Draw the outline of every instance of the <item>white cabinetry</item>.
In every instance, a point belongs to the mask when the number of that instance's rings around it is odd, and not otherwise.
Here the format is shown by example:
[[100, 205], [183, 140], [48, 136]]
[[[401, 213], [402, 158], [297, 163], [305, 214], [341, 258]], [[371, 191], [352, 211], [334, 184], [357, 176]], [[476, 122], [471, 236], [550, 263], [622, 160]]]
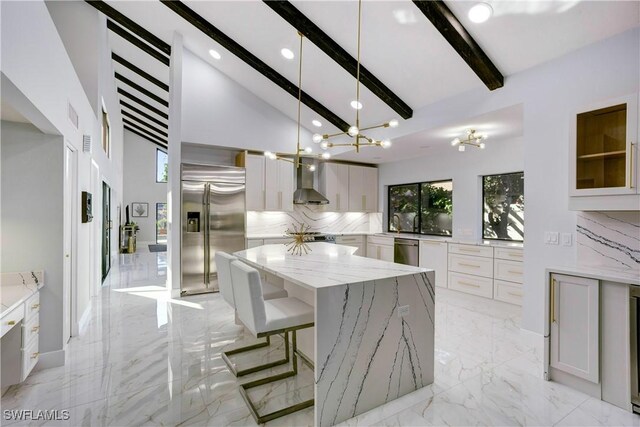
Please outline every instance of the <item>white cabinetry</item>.
[[377, 212], [378, 175], [377, 168], [349, 165], [349, 211], [356, 212]]
[[447, 288], [447, 242], [431, 240], [421, 240], [419, 248], [419, 266], [435, 270], [436, 286]]
[[502, 248], [496, 247], [494, 250], [494, 299], [518, 305], [522, 305], [523, 289], [522, 291], [523, 275], [523, 249], [519, 248]]
[[638, 162], [638, 93], [618, 98], [606, 100], [586, 106], [572, 115], [570, 144], [569, 185], [570, 200], [569, 205], [572, 210], [637, 210], [640, 203], [640, 193], [638, 189], [638, 176], [640, 169]]
[[595, 383], [599, 383], [599, 280], [556, 274], [552, 274], [551, 280], [550, 301], [550, 363], [551, 367]]
[[457, 244], [449, 244], [448, 267], [448, 288], [488, 298], [493, 298], [493, 248], [475, 245]]
[[353, 255], [361, 256], [365, 256], [366, 245], [365, 242], [365, 235], [348, 235], [346, 236], [336, 236], [336, 244], [339, 244], [348, 246], [357, 247], [356, 251]]
[[236, 166], [245, 167], [246, 173], [246, 211], [293, 211], [294, 176], [294, 168], [292, 163], [274, 160], [268, 160], [262, 155], [247, 154], [243, 152], [236, 157]]
[[345, 212], [349, 210], [349, 165], [336, 163], [322, 162], [319, 168], [319, 191], [329, 200], [329, 204], [324, 206], [325, 210], [335, 212]]
[[367, 236], [367, 247], [366, 256], [370, 258], [381, 260], [389, 262], [394, 262], [394, 237], [377, 236]]

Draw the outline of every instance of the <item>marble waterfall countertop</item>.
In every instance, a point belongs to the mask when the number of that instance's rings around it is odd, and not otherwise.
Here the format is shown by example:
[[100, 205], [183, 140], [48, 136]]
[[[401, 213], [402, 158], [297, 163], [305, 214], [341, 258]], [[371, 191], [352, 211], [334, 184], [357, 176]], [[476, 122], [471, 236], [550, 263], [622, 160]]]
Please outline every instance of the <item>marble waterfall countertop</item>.
[[1, 309], [0, 314], [0, 318], [11, 311], [20, 304], [24, 303], [25, 301], [43, 287], [43, 283], [44, 271], [30, 271], [32, 272], [10, 273], [4, 273], [0, 275], [0, 303]]
[[546, 269], [547, 274], [552, 273], [559, 273], [574, 276], [591, 278], [601, 280], [633, 285], [640, 286], [640, 272], [632, 270], [620, 269], [615, 269], [610, 267], [587, 265], [579, 265], [565, 265], [550, 267]]
[[352, 255], [357, 248], [341, 245], [318, 242], [310, 242], [311, 253], [300, 256], [287, 252], [286, 246], [281, 244], [265, 245], [237, 252], [234, 255], [251, 265], [304, 287], [315, 289], [366, 281], [378, 280], [427, 272], [432, 270]]

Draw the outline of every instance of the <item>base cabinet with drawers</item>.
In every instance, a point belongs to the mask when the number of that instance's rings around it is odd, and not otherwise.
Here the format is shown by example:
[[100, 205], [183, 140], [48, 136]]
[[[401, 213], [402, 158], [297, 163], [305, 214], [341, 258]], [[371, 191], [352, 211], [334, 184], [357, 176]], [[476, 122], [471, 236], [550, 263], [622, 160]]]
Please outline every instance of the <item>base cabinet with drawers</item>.
[[426, 240], [421, 240], [419, 246], [419, 266], [421, 267], [433, 269], [435, 273], [436, 286], [446, 288], [448, 280], [447, 273], [448, 259], [448, 245], [446, 241]]
[[3, 313], [1, 321], [2, 325], [1, 364], [1, 388], [24, 381], [35, 366], [39, 360], [40, 302], [39, 291], [36, 291], [23, 302], [7, 313]]
[[367, 244], [366, 257], [381, 260], [389, 262], [394, 262], [394, 237], [378, 236], [371, 235], [367, 237]]
[[522, 305], [523, 292], [522, 287], [524, 270], [523, 267], [523, 250], [520, 248], [506, 248], [496, 247], [494, 250], [494, 299], [513, 304]]
[[357, 249], [353, 255], [361, 256], [365, 256], [366, 250], [366, 235], [339, 235], [335, 237], [335, 243], [337, 244], [356, 247]]

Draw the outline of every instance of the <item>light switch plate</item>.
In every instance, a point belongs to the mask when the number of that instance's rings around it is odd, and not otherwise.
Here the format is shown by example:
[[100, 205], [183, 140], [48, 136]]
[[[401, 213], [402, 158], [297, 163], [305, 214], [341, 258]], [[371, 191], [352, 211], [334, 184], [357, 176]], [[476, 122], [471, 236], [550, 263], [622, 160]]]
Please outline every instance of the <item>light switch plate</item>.
[[557, 232], [552, 232], [548, 231], [546, 232], [545, 233], [545, 244], [550, 245], [558, 245], [559, 243], [559, 233]]
[[568, 247], [572, 246], [573, 240], [573, 238], [572, 233], [562, 233], [561, 237], [563, 246], [568, 246]]
[[410, 311], [410, 307], [409, 305], [406, 305], [402, 306], [398, 306], [397, 312], [398, 318], [401, 318], [406, 316], [409, 315]]

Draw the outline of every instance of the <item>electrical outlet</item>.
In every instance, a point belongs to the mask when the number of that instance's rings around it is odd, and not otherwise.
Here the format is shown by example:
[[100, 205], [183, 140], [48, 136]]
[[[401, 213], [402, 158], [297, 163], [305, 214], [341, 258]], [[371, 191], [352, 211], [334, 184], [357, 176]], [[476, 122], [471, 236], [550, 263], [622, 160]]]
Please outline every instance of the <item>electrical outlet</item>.
[[401, 318], [406, 316], [409, 315], [410, 311], [410, 307], [409, 305], [406, 305], [402, 306], [398, 306], [397, 313], [398, 318]]
[[562, 241], [562, 245], [564, 246], [571, 247], [573, 242], [572, 233], [562, 233], [561, 237]]

